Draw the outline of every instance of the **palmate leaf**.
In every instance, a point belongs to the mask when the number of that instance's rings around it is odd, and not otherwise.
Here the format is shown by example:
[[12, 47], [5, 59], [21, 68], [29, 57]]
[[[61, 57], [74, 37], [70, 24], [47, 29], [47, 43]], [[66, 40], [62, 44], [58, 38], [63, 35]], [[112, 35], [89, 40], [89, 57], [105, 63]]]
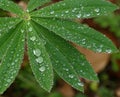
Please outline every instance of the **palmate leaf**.
[[92, 0], [65, 0], [60, 2], [59, 2], [50, 6], [46, 7], [42, 9], [32, 13], [31, 15], [37, 17], [50, 17], [65, 18], [88, 18], [97, 16], [102, 15], [108, 14], [110, 12], [114, 11], [117, 7], [109, 2], [108, 2], [104, 0], [96, 0], [98, 1]]
[[28, 43], [28, 53], [30, 61], [30, 63], [31, 67], [36, 79], [42, 88], [43, 88], [48, 91], [50, 91], [53, 85], [53, 75], [52, 64], [49, 58], [49, 56], [44, 46], [44, 42], [42, 40], [38, 35], [36, 31], [32, 26], [30, 23], [31, 22], [26, 23], [28, 24], [27, 28], [28, 30], [27, 37], [28, 35], [27, 39]]
[[28, 4], [27, 10], [30, 12], [34, 10], [35, 8], [39, 7], [44, 4], [50, 2], [52, 0], [30, 0]]
[[[27, 45], [29, 59], [31, 67], [36, 79], [43, 89], [50, 91], [52, 87], [53, 83], [53, 68], [58, 74], [58, 75], [75, 88], [83, 92], [83, 85], [80, 80], [80, 77], [92, 80], [99, 81], [89, 62], [87, 62], [84, 56], [80, 53], [73, 47], [71, 45], [68, 41], [74, 42], [86, 48], [92, 49], [97, 52], [108, 52], [108, 53], [117, 51], [117, 50], [111, 41], [107, 38], [101, 34], [94, 30], [88, 27], [78, 23], [70, 21], [76, 18], [85, 18], [94, 17], [100, 15], [106, 14], [116, 9], [117, 7], [109, 2], [102, 0], [95, 0], [97, 1], [91, 0], [67, 0], [61, 1], [55, 4], [43, 8], [44, 4], [49, 2], [51, 0], [35, 0], [37, 1], [32, 0], [28, 3], [28, 7], [26, 11], [24, 11], [14, 3], [9, 0], [0, 0], [0, 8], [9, 12], [16, 14], [17, 18], [0, 18], [0, 95], [8, 88], [8, 86], [12, 83], [20, 68], [20, 65], [22, 61], [24, 52], [24, 47], [26, 43]], [[40, 5], [41, 9], [37, 11], [35, 10], [39, 9]]]
[[49, 18], [35, 18], [34, 20], [38, 23], [40, 24], [49, 30], [54, 32], [56, 34], [62, 37], [67, 40], [74, 42], [86, 48], [93, 50], [97, 52], [105, 52], [109, 53], [117, 51], [117, 50], [113, 43], [106, 37], [102, 34], [89, 27], [82, 24], [77, 23], [70, 21], [52, 18], [48, 19]]
[[[1, 44], [3, 45], [7, 45], [9, 46], [4, 46], [8, 48], [4, 48], [4, 54], [2, 55], [0, 55], [0, 58], [2, 58], [0, 64], [0, 94], [2, 94], [10, 85], [14, 80], [20, 68], [20, 65], [22, 62], [24, 51], [24, 45], [25, 35], [23, 32], [22, 33], [20, 29], [21, 29], [23, 24], [18, 24], [15, 29], [11, 29], [10, 32], [12, 35], [8, 37], [8, 40], [10, 41], [6, 41], [6, 43]], [[0, 48], [1, 50], [1, 46], [0, 44]]]
[[22, 15], [23, 11], [22, 8], [21, 8], [16, 4], [9, 0], [0, 0], [0, 8], [4, 10], [8, 11], [17, 15]]

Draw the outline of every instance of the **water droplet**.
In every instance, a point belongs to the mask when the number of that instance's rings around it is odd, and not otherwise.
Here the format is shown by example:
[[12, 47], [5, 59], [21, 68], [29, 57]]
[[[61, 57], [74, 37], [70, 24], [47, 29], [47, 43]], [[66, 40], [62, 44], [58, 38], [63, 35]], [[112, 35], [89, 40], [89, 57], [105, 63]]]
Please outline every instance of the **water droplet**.
[[33, 35], [30, 39], [30, 40], [35, 41], [36, 39], [35, 35], [34, 37]]
[[75, 76], [71, 74], [71, 75], [68, 76], [71, 78], [73, 78]]
[[29, 29], [30, 33], [32, 31], [32, 27], [30, 27]]
[[21, 33], [25, 32], [23, 31], [25, 30], [21, 29]]
[[78, 13], [77, 18], [80, 18], [81, 16], [81, 14], [79, 14]]
[[66, 13], [70, 12], [68, 11], [68, 10], [64, 12]]
[[38, 57], [41, 55], [41, 51], [38, 49], [34, 50], [33, 51], [34, 55]]
[[107, 53], [111, 53], [113, 51], [111, 49], [107, 49], [106, 51]]
[[101, 10], [98, 8], [97, 8], [93, 11], [98, 12]]
[[43, 58], [42, 57], [38, 57], [36, 60], [37, 63], [42, 63], [43, 62]]
[[42, 72], [45, 71], [45, 67], [43, 66], [38, 69]]
[[50, 14], [54, 14], [54, 11], [51, 11]]
[[78, 83], [79, 86], [84, 86], [84, 84], [82, 83]]

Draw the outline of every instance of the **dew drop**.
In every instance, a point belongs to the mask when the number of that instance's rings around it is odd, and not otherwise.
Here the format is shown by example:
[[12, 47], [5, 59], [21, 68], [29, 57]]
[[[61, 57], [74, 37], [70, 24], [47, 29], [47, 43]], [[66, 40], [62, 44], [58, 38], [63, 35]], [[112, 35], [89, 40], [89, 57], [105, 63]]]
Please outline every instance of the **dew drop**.
[[78, 83], [79, 86], [84, 86], [83, 83]]
[[31, 32], [32, 31], [32, 27], [31, 26], [28, 30]]
[[71, 75], [68, 76], [71, 78], [73, 78], [75, 76], [71, 74]]
[[38, 69], [42, 72], [45, 71], [45, 67], [43, 66]]
[[106, 51], [107, 53], [111, 53], [113, 51], [111, 49], [107, 49]]
[[98, 8], [97, 8], [93, 11], [98, 12], [101, 10]]
[[35, 41], [36, 39], [35, 35], [34, 37], [33, 35], [30, 39], [31, 41]]
[[81, 14], [79, 14], [78, 13], [77, 18], [80, 18], [81, 16]]
[[51, 11], [50, 14], [54, 14], [54, 11]]
[[33, 54], [38, 57], [41, 55], [41, 51], [38, 49], [34, 50], [33, 49]]
[[43, 58], [42, 57], [38, 57], [36, 60], [37, 63], [42, 63], [43, 62]]

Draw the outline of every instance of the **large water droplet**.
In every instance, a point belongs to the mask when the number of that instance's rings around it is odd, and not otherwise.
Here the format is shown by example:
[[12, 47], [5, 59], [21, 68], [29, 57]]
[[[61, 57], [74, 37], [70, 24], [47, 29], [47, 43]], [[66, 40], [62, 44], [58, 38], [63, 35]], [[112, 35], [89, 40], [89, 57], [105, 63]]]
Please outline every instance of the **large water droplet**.
[[43, 66], [38, 69], [42, 72], [45, 71], [45, 67]]
[[42, 57], [38, 57], [36, 60], [37, 63], [42, 63], [43, 62], [43, 58]]
[[33, 49], [33, 54], [38, 57], [41, 55], [41, 51], [39, 49], [35, 49], [34, 51]]

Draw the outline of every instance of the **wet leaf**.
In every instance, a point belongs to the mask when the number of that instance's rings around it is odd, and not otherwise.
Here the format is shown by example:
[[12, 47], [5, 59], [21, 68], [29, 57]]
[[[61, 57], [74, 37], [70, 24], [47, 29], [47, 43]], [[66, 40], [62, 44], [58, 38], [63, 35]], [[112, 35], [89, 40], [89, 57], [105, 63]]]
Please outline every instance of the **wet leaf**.
[[27, 24], [28, 25], [27, 28], [28, 29], [27, 34], [28, 34], [27, 37], [28, 35], [27, 41], [28, 39], [28, 53], [30, 61], [30, 63], [31, 67], [36, 79], [42, 88], [43, 88], [47, 91], [50, 91], [53, 85], [53, 75], [52, 64], [49, 58], [49, 56], [44, 45], [44, 41], [39, 37], [37, 32], [36, 31], [32, 26], [29, 21]]
[[104, 0], [96, 0], [98, 1], [90, 0], [66, 0], [59, 2], [50, 6], [46, 7], [31, 14], [32, 16], [39, 17], [49, 17], [64, 18], [89, 18], [93, 17], [107, 14], [114, 11], [117, 7], [109, 2], [108, 2]]
[[[53, 68], [57, 72], [59, 76], [72, 86], [78, 90], [83, 91], [83, 85], [79, 78], [86, 78], [86, 79], [98, 81], [98, 79], [90, 64], [81, 53], [78, 52], [68, 41], [74, 42], [86, 48], [91, 49], [97, 52], [108, 52], [106, 53], [116, 52], [117, 50], [111, 41], [103, 35], [92, 29], [87, 26], [71, 21], [76, 18], [88, 18], [97, 16], [105, 14], [106, 16], [110, 12], [114, 11], [117, 7], [111, 3], [103, 0], [96, 0], [98, 1], [90, 0], [64, 0], [46, 7], [43, 5], [50, 2], [50, 0], [30, 0], [27, 10], [23, 10], [13, 2], [9, 0], [0, 0], [0, 8], [11, 13], [13, 17], [0, 18], [0, 94], [2, 94], [10, 85], [14, 80], [20, 68], [22, 61], [24, 53], [24, 46], [28, 45], [27, 46], [29, 59], [32, 70], [36, 79], [42, 88], [48, 91], [50, 91], [53, 85]], [[40, 6], [41, 10], [38, 10]]]
[[42, 18], [35, 18], [34, 20], [41, 25], [51, 31], [67, 40], [71, 41], [80, 45], [84, 47], [95, 51], [96, 52], [104, 52], [111, 53], [117, 51], [116, 47], [115, 46], [107, 37], [93, 29], [89, 27], [82, 24], [77, 23], [70, 21], [58, 19], [53, 19], [49, 18], [51, 19], [45, 18], [46, 19]]
[[39, 7], [46, 3], [50, 2], [52, 0], [30, 0], [28, 6], [27, 11], [30, 12], [34, 10], [34, 9]]
[[[14, 80], [16, 76], [17, 75], [20, 68], [20, 65], [22, 62], [24, 51], [24, 42], [25, 38], [24, 35], [25, 37], [24, 33], [23, 33], [19, 30], [21, 29], [23, 24], [19, 24], [13, 29], [9, 31], [12, 32], [12, 35], [7, 38], [9, 38], [8, 40], [10, 41], [5, 41], [7, 42], [1, 45], [6, 45], [8, 46], [4, 46], [8, 48], [4, 48], [4, 54], [2, 55], [0, 55], [0, 61], [1, 59], [0, 66], [0, 94], [2, 94], [10, 85]], [[1, 46], [0, 44], [0, 48], [1, 50]]]

